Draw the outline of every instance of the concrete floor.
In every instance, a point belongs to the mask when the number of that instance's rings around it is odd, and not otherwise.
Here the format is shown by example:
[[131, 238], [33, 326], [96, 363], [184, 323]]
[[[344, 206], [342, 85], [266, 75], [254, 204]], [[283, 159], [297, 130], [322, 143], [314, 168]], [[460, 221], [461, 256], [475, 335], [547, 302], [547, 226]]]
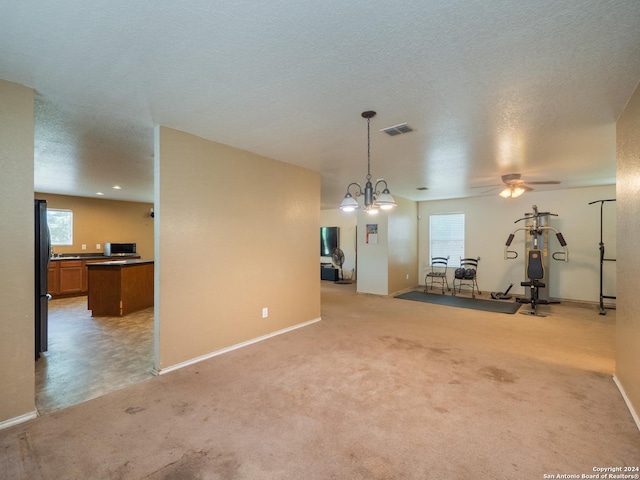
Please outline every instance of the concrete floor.
[[122, 317], [93, 317], [87, 307], [87, 296], [51, 300], [49, 306], [49, 348], [36, 363], [36, 405], [39, 413], [43, 414], [63, 409], [146, 380], [152, 377], [153, 359], [153, 307]]

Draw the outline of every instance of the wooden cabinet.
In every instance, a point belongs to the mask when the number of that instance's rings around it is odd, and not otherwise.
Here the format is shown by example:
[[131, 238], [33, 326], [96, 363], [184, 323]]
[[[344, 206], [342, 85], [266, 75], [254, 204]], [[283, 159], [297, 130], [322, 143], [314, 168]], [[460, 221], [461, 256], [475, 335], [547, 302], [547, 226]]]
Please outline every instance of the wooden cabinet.
[[59, 288], [59, 267], [60, 263], [52, 261], [49, 266], [48, 273], [48, 293], [51, 295], [57, 295], [60, 293]]
[[[50, 262], [48, 273], [48, 293], [54, 296], [66, 296], [85, 295], [88, 291], [88, 271], [87, 264], [109, 262], [115, 259], [107, 257], [95, 258], [55, 259]], [[141, 257], [132, 257], [138, 259]]]
[[68, 294], [81, 293], [83, 292], [84, 261], [80, 260], [74, 260], [72, 261], [66, 261], [60, 262], [59, 271], [59, 294], [64, 295]]

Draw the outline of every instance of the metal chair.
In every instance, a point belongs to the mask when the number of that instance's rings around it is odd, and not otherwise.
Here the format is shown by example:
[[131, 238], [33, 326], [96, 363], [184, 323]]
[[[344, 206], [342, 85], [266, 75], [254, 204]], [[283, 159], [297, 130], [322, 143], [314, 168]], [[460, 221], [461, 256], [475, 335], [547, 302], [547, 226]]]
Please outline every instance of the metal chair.
[[471, 287], [471, 293], [473, 298], [475, 298], [475, 292], [481, 295], [477, 282], [477, 276], [478, 262], [480, 261], [480, 257], [475, 258], [460, 258], [460, 267], [455, 270], [453, 284], [453, 295], [456, 295], [456, 282], [458, 294], [462, 286]]
[[429, 287], [432, 290], [434, 282], [440, 284], [442, 288], [442, 294], [445, 294], [445, 285], [448, 291], [451, 290], [448, 284], [447, 273], [449, 255], [446, 257], [431, 257], [431, 271], [426, 274], [425, 279], [425, 293]]

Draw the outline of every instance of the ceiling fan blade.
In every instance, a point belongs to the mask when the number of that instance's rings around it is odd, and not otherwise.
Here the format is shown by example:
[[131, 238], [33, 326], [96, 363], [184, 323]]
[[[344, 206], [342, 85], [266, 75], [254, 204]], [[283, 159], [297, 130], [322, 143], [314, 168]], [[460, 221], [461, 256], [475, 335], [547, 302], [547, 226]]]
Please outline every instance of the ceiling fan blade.
[[521, 179], [521, 173], [511, 173], [500, 176], [503, 184], [502, 184], [471, 186], [470, 189], [483, 189], [482, 194], [489, 193], [497, 188], [520, 188], [527, 192], [534, 190], [528, 185], [554, 185], [562, 183], [556, 180], [538, 181], [533, 181], [529, 182]]
[[506, 186], [502, 184], [497, 184], [495, 185], [489, 185], [471, 186], [470, 189], [474, 189], [475, 190], [479, 189], [483, 189], [478, 195], [482, 195], [502, 189]]
[[501, 184], [494, 184], [492, 185], [487, 185], [473, 186], [469, 187], [472, 189], [487, 188], [494, 188], [502, 186]]

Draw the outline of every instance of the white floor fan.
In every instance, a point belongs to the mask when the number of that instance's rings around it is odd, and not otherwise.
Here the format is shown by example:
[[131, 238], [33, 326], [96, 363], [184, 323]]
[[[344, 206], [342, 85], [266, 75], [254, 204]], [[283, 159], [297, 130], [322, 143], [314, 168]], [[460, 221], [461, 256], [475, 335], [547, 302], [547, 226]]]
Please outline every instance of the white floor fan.
[[339, 248], [337, 247], [332, 250], [331, 257], [334, 264], [339, 268], [340, 272], [339, 279], [334, 283], [339, 284], [350, 284], [353, 282], [350, 280], [345, 280], [343, 273], [343, 266], [345, 258], [344, 252]]

